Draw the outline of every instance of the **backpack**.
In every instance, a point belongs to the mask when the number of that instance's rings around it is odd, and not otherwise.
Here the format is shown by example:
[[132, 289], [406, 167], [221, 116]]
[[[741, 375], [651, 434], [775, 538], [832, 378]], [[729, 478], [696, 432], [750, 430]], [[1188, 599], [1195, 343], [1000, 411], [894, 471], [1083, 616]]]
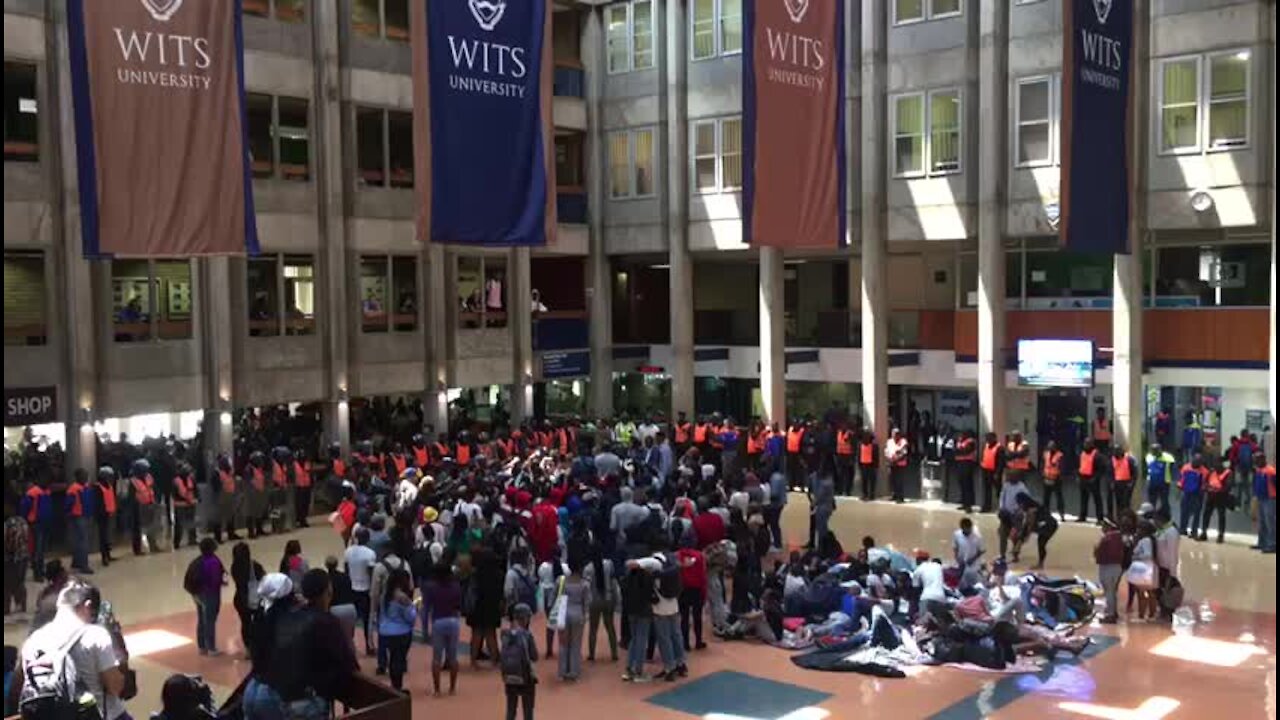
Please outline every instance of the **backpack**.
[[657, 593], [661, 598], [670, 599], [678, 598], [683, 588], [679, 565], [671, 555], [663, 554], [663, 566], [659, 573], [657, 585]]
[[517, 602], [525, 604], [532, 609], [537, 607], [536, 592], [537, 594], [537, 587], [527, 573], [516, 571], [517, 581], [515, 591], [516, 589]]
[[70, 653], [79, 642], [89, 626], [85, 625], [79, 628], [57, 647], [50, 651], [37, 651], [34, 658], [23, 658], [23, 681], [19, 702], [20, 715], [26, 720], [77, 720], [102, 717], [95, 697], [87, 704], [83, 698], [85, 686], [78, 676], [78, 670]]
[[185, 571], [183, 579], [183, 588], [186, 593], [194, 595], [198, 594], [201, 588], [200, 583], [201, 560], [203, 556], [198, 556], [190, 562]]
[[513, 629], [505, 629], [502, 635], [502, 643], [499, 655], [499, 667], [505, 684], [521, 686], [531, 683], [532, 678], [532, 670], [528, 640], [526, 633]]

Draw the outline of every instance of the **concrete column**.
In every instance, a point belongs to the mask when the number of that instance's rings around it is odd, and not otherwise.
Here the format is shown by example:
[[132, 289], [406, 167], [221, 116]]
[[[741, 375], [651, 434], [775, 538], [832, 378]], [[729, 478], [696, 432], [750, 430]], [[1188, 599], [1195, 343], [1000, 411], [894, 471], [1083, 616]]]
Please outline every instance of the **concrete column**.
[[585, 70], [586, 80], [587, 135], [586, 140], [586, 170], [589, 236], [588, 279], [591, 364], [589, 409], [597, 418], [612, 415], [612, 294], [610, 264], [604, 239], [604, 210], [606, 193], [604, 163], [605, 144], [603, 131], [602, 106], [603, 85], [606, 74], [604, 55], [605, 38], [602, 19], [603, 8], [596, 6], [585, 9], [580, 53]]
[[350, 264], [346, 249], [345, 202], [346, 179], [343, 166], [344, 120], [341, 98], [349, 97], [348, 84], [341, 67], [341, 36], [343, 24], [338, 2], [319, 2], [310, 5], [314, 56], [315, 147], [320, 151], [314, 154], [319, 240], [319, 280], [324, 305], [320, 328], [322, 334], [326, 373], [324, 420], [327, 441], [339, 441], [345, 453], [350, 445], [349, 412], [345, 404], [352, 385], [349, 375], [350, 345], [359, 335], [352, 325], [346, 269]]
[[207, 466], [212, 467], [217, 454], [233, 452], [233, 436], [231, 418], [235, 398], [233, 338], [237, 325], [232, 318], [232, 302], [231, 259], [226, 257], [212, 257], [198, 260], [198, 300], [201, 310], [197, 313], [203, 356], [205, 383], [205, 408], [202, 437], [204, 444], [202, 456]]
[[[861, 60], [862, 98], [861, 114], [862, 136], [858, 146], [861, 153], [861, 263], [860, 282], [861, 341], [863, 417], [882, 444], [890, 431], [888, 412], [888, 309], [884, 284], [887, 262], [887, 231], [886, 180], [888, 169], [886, 149], [887, 103], [886, 86], [888, 3], [866, 2], [861, 5], [862, 56]], [[888, 470], [882, 462], [881, 475]]]
[[447, 430], [447, 374], [448, 362], [446, 338], [447, 333], [448, 297], [446, 293], [445, 253], [443, 246], [432, 243], [423, 247], [423, 276], [425, 280], [424, 296], [425, 300], [424, 335], [426, 357], [424, 387], [422, 398], [424, 409], [424, 425], [437, 432]]
[[1128, 227], [1129, 254], [1117, 254], [1114, 259], [1113, 288], [1113, 385], [1112, 400], [1115, 442], [1138, 455], [1142, 453], [1145, 422], [1143, 339], [1142, 321], [1144, 309], [1142, 259], [1146, 244], [1146, 161], [1148, 90], [1149, 3], [1145, 0], [1134, 0], [1133, 71], [1131, 75], [1132, 99], [1129, 158], [1132, 180], [1130, 191], [1130, 219]]
[[1008, 2], [984, 2], [979, 5], [979, 77], [978, 86], [979, 112], [978, 175], [979, 202], [978, 217], [978, 357], [979, 433], [992, 432], [1002, 435], [1006, 430], [1005, 347], [1006, 286], [1005, 217], [1004, 196], [1007, 167], [1008, 63]]
[[98, 366], [98, 323], [96, 319], [91, 262], [83, 258], [74, 125], [65, 3], [48, 3], [45, 24], [46, 98], [42, 98], [40, 137], [57, 139], [44, 144], [40, 150], [46, 154], [45, 188], [50, 199], [53, 230], [49, 259], [55, 296], [50, 322], [61, 328], [61, 343], [63, 348], [60, 414], [66, 425], [68, 477], [74, 469], [83, 469], [95, 478], [97, 459], [92, 422], [96, 419], [99, 402], [97, 382]]
[[760, 359], [760, 379], [764, 421], [786, 424], [785, 298], [784, 253], [780, 248], [762, 247], [760, 251], [759, 279]]
[[[1276, 421], [1280, 414], [1277, 409], [1277, 281], [1276, 246], [1277, 242], [1276, 165], [1276, 93], [1272, 90], [1270, 112], [1272, 131], [1271, 154], [1271, 209], [1272, 223], [1271, 262], [1272, 270], [1270, 274], [1271, 284], [1269, 317], [1270, 327], [1269, 397], [1271, 436], [1266, 444], [1272, 450], [1270, 459], [1271, 463], [1276, 463]], [[1271, 68], [1270, 77], [1276, 78], [1276, 49], [1275, 45], [1276, 11], [1276, 4], [1272, 2], [1270, 6], [1271, 16], [1270, 22], [1271, 36]]]
[[666, 227], [669, 247], [670, 333], [672, 355], [671, 382], [671, 418], [684, 411], [689, 417], [694, 417], [694, 352], [693, 263], [688, 247], [688, 218], [689, 196], [688, 180], [687, 73], [688, 60], [686, 0], [665, 0], [665, 23], [658, 23], [665, 38], [660, 55], [660, 68], [664, 70], [664, 102], [667, 190], [664, 198]]
[[507, 290], [508, 324], [511, 333], [513, 368], [510, 415], [512, 424], [518, 424], [533, 416], [533, 392], [532, 377], [533, 367], [530, 262], [531, 253], [527, 246], [509, 249], [508, 260], [508, 286]]

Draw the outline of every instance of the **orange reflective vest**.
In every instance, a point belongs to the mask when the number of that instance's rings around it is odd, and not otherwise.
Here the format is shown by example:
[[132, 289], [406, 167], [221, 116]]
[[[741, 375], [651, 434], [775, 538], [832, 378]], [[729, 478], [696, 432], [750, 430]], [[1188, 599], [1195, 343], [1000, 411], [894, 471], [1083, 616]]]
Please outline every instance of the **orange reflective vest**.
[[472, 453], [469, 445], [465, 443], [457, 443], [456, 447], [455, 460], [458, 465], [468, 465], [470, 462]]
[[1019, 471], [1028, 471], [1030, 468], [1030, 457], [1024, 452], [1026, 449], [1026, 444], [1017, 444], [1010, 442], [1007, 447], [1009, 458], [1007, 462], [1007, 467], [1012, 470]]
[[1058, 480], [1061, 476], [1061, 461], [1064, 454], [1060, 451], [1047, 451], [1043, 454], [1042, 469], [1042, 475], [1045, 480]]
[[429, 455], [426, 447], [418, 447], [414, 446], [413, 450], [415, 465], [420, 469], [425, 469], [429, 463]]
[[154, 504], [155, 500], [154, 483], [153, 477], [149, 474], [144, 478], [132, 477], [130, 481], [133, 489], [135, 501], [140, 505], [147, 506]]
[[272, 462], [272, 483], [278, 488], [284, 489], [288, 484], [287, 470], [285, 466], [274, 460]]
[[450, 456], [450, 452], [448, 446], [443, 443], [438, 442], [433, 445], [435, 456], [435, 460], [438, 464], [444, 457]]
[[408, 467], [407, 457], [403, 454], [397, 453], [393, 453], [391, 456], [393, 464], [396, 469], [396, 473], [397, 477], [400, 477]]
[[795, 427], [787, 429], [786, 438], [786, 452], [796, 454], [800, 453], [804, 431], [803, 428]]
[[24, 493], [28, 496], [30, 503], [30, 508], [27, 515], [27, 522], [34, 525], [38, 517], [39, 505], [41, 497], [49, 494], [48, 490], [37, 486], [33, 486]]
[[850, 431], [839, 431], [837, 434], [837, 444], [836, 451], [838, 455], [845, 456], [851, 456], [854, 452], [852, 434]]
[[1093, 438], [1097, 440], [1109, 442], [1112, 436], [1110, 431], [1109, 422], [1105, 419], [1095, 419], [1093, 425]]
[[1125, 455], [1120, 458], [1112, 458], [1113, 478], [1113, 482], [1129, 482], [1133, 480], [1132, 469], [1129, 455]]
[[765, 441], [763, 432], [757, 432], [755, 433], [749, 433], [747, 437], [747, 451], [748, 455], [756, 455], [762, 453]]
[[980, 466], [982, 470], [990, 472], [995, 472], [997, 468], [1000, 447], [999, 444], [984, 444], [982, 451], [982, 456]]
[[701, 423], [694, 428], [694, 440], [695, 444], [702, 444], [706, 443], [708, 434], [710, 428], [709, 424]]
[[972, 438], [966, 438], [961, 440], [956, 449], [955, 458], [956, 462], [973, 462], [977, 459], [976, 444], [976, 440]]
[[174, 507], [193, 507], [196, 503], [196, 498], [194, 482], [192, 478], [179, 475], [174, 477], [174, 490], [173, 503]]
[[341, 458], [335, 458], [332, 462], [332, 468], [333, 474], [340, 478], [346, 478], [346, 464]]
[[69, 511], [69, 517], [83, 517], [84, 511], [82, 497], [84, 486], [77, 482], [74, 482], [66, 489], [67, 499], [71, 504]]
[[236, 480], [234, 475], [230, 471], [220, 470], [218, 471], [222, 493], [229, 494], [234, 494], [236, 490]]
[[860, 464], [868, 466], [872, 465], [874, 461], [874, 455], [875, 447], [873, 443], [867, 442], [860, 443], [859, 454], [859, 460]]
[[1092, 477], [1095, 473], [1095, 460], [1097, 452], [1096, 450], [1083, 451], [1080, 456], [1079, 475], [1083, 477]]
[[117, 511], [117, 505], [115, 489], [109, 484], [99, 483], [98, 488], [102, 495], [103, 510], [108, 515], [114, 515]]
[[567, 428], [561, 428], [558, 432], [559, 448], [559, 452], [564, 455], [568, 455], [571, 451], [572, 446], [574, 439], [572, 431]]
[[1212, 472], [1208, 475], [1207, 482], [1208, 492], [1215, 493], [1221, 492], [1229, 486], [1231, 479], [1231, 472], [1228, 468], [1220, 472]]
[[296, 486], [300, 488], [307, 488], [311, 486], [312, 482], [309, 466], [303, 461], [299, 460], [294, 460], [294, 481]]
[[260, 492], [265, 490], [265, 473], [259, 468], [255, 466], [251, 468], [251, 484], [254, 489]]
[[673, 434], [675, 444], [682, 445], [688, 443], [690, 439], [691, 426], [689, 422], [677, 423], [674, 428]]

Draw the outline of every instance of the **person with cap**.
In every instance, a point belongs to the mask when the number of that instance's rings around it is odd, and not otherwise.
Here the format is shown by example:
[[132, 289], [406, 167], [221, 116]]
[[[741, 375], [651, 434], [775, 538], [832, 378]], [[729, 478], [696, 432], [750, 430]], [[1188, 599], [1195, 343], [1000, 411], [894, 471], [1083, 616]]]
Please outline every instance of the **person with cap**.
[[188, 462], [179, 460], [176, 465], [172, 486], [171, 504], [173, 511], [173, 546], [175, 550], [182, 546], [184, 537], [188, 546], [196, 546], [196, 518], [197, 494], [195, 476]]
[[142, 556], [144, 547], [151, 552], [160, 552], [159, 534], [160, 516], [154, 480], [149, 461], [140, 458], [132, 464], [127, 488], [129, 505], [132, 511], [133, 554]]

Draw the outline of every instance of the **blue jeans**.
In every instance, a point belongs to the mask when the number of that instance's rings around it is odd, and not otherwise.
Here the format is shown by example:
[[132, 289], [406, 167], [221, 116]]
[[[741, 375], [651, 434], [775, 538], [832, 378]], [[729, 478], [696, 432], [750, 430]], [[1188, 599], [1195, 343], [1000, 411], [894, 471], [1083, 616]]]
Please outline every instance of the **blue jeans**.
[[657, 646], [663, 662], [664, 671], [670, 672], [685, 663], [685, 658], [678, 613], [671, 615], [656, 615], [652, 618], [657, 638]]
[[1259, 498], [1259, 525], [1258, 544], [1261, 549], [1268, 550], [1276, 550], [1276, 499], [1271, 497]]
[[81, 516], [70, 518], [70, 530], [72, 550], [72, 568], [79, 570], [89, 569], [88, 552], [88, 518]]
[[329, 703], [322, 698], [313, 695], [293, 702], [285, 702], [276, 690], [256, 679], [251, 679], [246, 687], [242, 701], [245, 720], [328, 720], [330, 707]]
[[197, 643], [200, 650], [208, 652], [216, 651], [216, 624], [220, 609], [221, 599], [220, 592], [204, 592], [194, 597], [197, 609]]
[[1179, 529], [1191, 536], [1197, 535], [1199, 531], [1200, 515], [1203, 503], [1203, 495], [1201, 491], [1182, 494], [1180, 505], [1180, 516]]
[[643, 673], [648, 644], [648, 639], [653, 618], [649, 616], [639, 616], [633, 615], [629, 617], [630, 640], [627, 650], [627, 670], [636, 676]]

